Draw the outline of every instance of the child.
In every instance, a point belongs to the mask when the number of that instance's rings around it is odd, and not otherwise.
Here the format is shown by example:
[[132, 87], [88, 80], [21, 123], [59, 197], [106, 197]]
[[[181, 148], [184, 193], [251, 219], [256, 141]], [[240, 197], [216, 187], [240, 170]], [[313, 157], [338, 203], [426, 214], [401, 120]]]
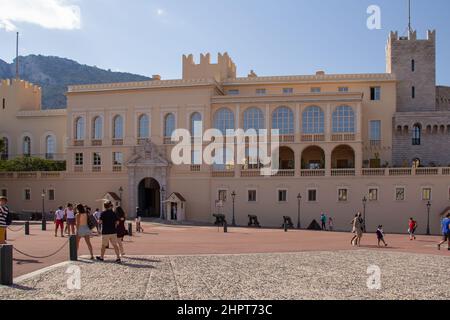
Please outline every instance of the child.
[[136, 220], [136, 229], [138, 233], [143, 233], [144, 231], [144, 230], [141, 225], [141, 217], [137, 217]]
[[383, 243], [386, 248], [388, 246], [384, 239], [384, 234], [383, 227], [384, 226], [380, 225], [377, 230], [376, 232], [378, 241], [378, 247], [382, 246], [381, 245], [381, 241]]
[[333, 231], [333, 228], [334, 222], [332, 217], [329, 217], [328, 223], [329, 227], [329, 231]]

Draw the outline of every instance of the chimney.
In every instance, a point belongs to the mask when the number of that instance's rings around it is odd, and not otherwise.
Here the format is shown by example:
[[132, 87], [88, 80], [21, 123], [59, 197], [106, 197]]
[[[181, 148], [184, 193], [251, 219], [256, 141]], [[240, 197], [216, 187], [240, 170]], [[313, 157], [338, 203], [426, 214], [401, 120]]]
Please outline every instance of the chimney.
[[152, 79], [156, 81], [161, 81], [161, 75], [152, 75]]

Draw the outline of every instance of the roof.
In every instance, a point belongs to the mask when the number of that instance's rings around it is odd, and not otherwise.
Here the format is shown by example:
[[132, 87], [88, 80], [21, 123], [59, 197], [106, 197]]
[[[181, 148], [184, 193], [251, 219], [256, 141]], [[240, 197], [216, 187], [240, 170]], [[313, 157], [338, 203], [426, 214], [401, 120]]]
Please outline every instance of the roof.
[[186, 202], [186, 200], [180, 193], [176, 192], [172, 193], [169, 197], [169, 198], [173, 195], [175, 195], [180, 201], [185, 202]]
[[450, 213], [450, 207], [448, 207], [439, 215], [442, 216], [443, 216], [447, 214], [448, 213]]
[[121, 198], [114, 192], [107, 192], [107, 195], [110, 195], [113, 200], [116, 201], [121, 201]]

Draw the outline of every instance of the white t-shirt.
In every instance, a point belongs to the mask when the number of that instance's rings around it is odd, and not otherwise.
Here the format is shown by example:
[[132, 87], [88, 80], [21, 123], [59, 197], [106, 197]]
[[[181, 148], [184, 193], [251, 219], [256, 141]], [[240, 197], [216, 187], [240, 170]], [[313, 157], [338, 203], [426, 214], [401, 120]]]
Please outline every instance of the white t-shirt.
[[58, 209], [55, 213], [56, 220], [63, 220], [64, 218], [64, 214], [65, 214], [64, 210], [60, 210]]
[[67, 219], [75, 219], [75, 215], [73, 210], [66, 209], [67, 217]]

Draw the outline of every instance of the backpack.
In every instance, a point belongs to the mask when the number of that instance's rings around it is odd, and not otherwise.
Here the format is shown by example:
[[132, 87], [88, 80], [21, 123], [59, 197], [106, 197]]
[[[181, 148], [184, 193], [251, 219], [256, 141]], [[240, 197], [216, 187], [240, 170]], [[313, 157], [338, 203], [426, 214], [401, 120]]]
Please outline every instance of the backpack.
[[88, 216], [87, 223], [88, 226], [90, 230], [94, 229], [96, 227], [97, 223], [97, 222], [94, 216], [89, 214]]

